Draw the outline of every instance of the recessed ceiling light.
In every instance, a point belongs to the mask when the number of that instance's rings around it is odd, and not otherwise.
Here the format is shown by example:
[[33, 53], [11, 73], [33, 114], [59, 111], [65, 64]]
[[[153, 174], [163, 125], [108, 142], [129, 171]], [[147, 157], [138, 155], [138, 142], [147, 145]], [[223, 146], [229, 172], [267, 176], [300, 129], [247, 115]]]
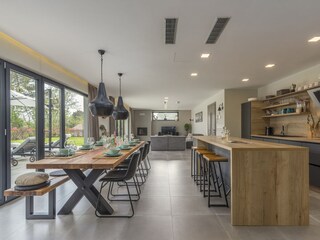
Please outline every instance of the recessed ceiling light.
[[201, 58], [209, 58], [210, 54], [208, 53], [202, 53], [201, 56]]
[[308, 40], [308, 42], [318, 42], [320, 40], [320, 36], [316, 36], [318, 37], [314, 37]]
[[198, 76], [198, 73], [191, 73], [191, 76]]
[[243, 82], [245, 82], [249, 81], [249, 78], [246, 78], [242, 79]]
[[275, 66], [275, 64], [268, 64], [264, 67], [267, 68], [271, 68]]

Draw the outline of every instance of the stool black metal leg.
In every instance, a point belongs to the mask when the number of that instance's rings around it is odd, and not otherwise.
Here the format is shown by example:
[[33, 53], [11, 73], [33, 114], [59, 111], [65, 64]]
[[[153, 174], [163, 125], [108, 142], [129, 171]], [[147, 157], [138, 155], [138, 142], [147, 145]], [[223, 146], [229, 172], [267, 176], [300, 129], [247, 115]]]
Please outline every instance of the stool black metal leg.
[[227, 193], [225, 187], [225, 185], [222, 172], [221, 167], [221, 165], [219, 161], [218, 163], [220, 174], [222, 185], [223, 190], [226, 203], [226, 206], [229, 207], [227, 197]]

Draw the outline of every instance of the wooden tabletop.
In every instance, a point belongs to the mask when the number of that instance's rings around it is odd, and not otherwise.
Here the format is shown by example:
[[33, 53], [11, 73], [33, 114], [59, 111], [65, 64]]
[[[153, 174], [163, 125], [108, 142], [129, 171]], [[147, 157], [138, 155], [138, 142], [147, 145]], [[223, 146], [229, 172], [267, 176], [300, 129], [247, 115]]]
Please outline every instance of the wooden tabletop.
[[134, 152], [144, 145], [144, 142], [140, 142], [140, 143], [133, 147], [129, 150], [123, 150], [119, 152], [123, 155], [116, 157], [105, 157], [101, 158], [102, 154], [108, 150], [102, 147], [89, 151], [85, 154], [80, 156], [69, 159], [53, 158], [40, 160], [26, 165], [27, 169], [107, 169], [114, 168], [120, 164], [124, 160], [127, 158]]
[[303, 147], [296, 146], [269, 142], [255, 140], [239, 138], [235, 137], [230, 137], [228, 141], [220, 137], [212, 136], [193, 136], [193, 139], [194, 138], [205, 143], [217, 146], [231, 151], [231, 150], [235, 149], [239, 150], [244, 149], [242, 150], [255, 149], [263, 150], [276, 149], [281, 149], [292, 150], [303, 149]]

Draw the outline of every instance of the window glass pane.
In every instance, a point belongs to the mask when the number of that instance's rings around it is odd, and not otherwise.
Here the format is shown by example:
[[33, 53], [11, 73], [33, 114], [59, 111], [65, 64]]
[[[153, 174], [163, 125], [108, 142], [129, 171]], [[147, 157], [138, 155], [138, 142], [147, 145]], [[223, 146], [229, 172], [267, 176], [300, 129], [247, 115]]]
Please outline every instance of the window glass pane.
[[178, 112], [154, 112], [152, 113], [153, 119], [153, 120], [164, 121], [178, 121], [179, 119], [179, 117]]
[[32, 162], [36, 160], [37, 146], [36, 132], [37, 124], [37, 100], [36, 88], [37, 81], [33, 78], [10, 69], [10, 122], [11, 140], [10, 144], [11, 154], [11, 185], [12, 185], [17, 176], [28, 171], [35, 171], [31, 169], [29, 170], [25, 169], [28, 162]]
[[69, 136], [68, 141], [69, 141], [73, 142], [76, 146], [80, 146], [84, 144], [85, 134], [85, 126], [86, 128], [85, 119], [85, 112], [84, 105], [85, 97], [77, 93], [67, 89], [65, 91], [65, 121], [66, 125], [65, 128], [66, 136]]
[[45, 144], [45, 157], [54, 155], [55, 152], [57, 152], [61, 145], [60, 139], [61, 123], [61, 89], [55, 86], [45, 83], [44, 87], [44, 91], [45, 97], [44, 95], [45, 107], [45, 140], [44, 138]]

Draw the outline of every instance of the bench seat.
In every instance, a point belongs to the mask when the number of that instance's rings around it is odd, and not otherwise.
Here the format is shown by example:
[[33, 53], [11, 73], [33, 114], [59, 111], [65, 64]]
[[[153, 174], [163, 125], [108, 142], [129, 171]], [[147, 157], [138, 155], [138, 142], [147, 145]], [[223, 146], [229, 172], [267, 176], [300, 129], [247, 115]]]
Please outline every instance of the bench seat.
[[[19, 191], [18, 191], [13, 188], [8, 189], [4, 191], [4, 196], [8, 197], [17, 196], [26, 197], [26, 219], [55, 219], [56, 213], [56, 191], [55, 193], [56, 188], [67, 182], [70, 178], [68, 176], [65, 176], [61, 177], [53, 177], [49, 179], [50, 181], [50, 185], [35, 190]], [[39, 213], [34, 213], [34, 196], [42, 196], [47, 193], [49, 194], [48, 203], [49, 204], [48, 208], [48, 212], [47, 214]]]

